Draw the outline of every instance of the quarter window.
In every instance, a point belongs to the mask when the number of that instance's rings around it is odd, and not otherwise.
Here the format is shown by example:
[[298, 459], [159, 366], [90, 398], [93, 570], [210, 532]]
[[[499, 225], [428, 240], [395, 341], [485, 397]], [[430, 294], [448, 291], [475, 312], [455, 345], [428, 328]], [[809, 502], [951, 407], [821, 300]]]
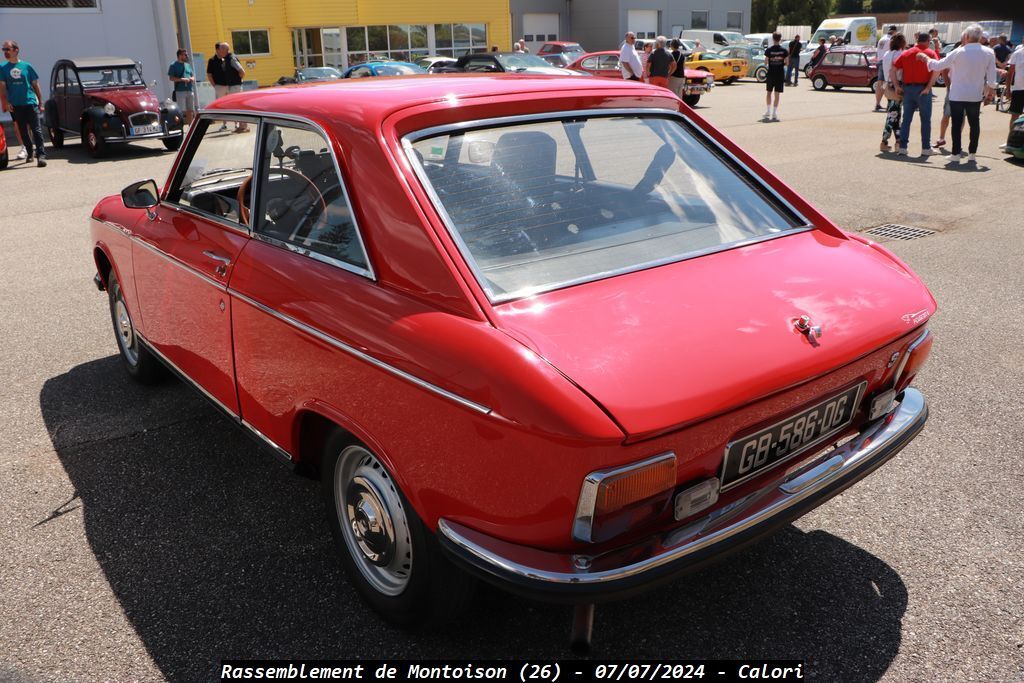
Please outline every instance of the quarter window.
[[[229, 118], [225, 120], [204, 118], [197, 123], [200, 127], [196, 132], [199, 142], [193, 144], [191, 151], [183, 161], [184, 170], [180, 172], [167, 198], [172, 202], [235, 224], [248, 225], [245, 219], [251, 200], [253, 160], [255, 151], [255, 123]], [[235, 125], [248, 128], [248, 133], [234, 134]]]
[[231, 32], [232, 38], [232, 44], [235, 54], [242, 56], [269, 55], [270, 49], [269, 32], [266, 30], [237, 30]]
[[309, 128], [283, 124], [267, 124], [260, 164], [258, 217], [253, 221], [255, 234], [289, 249], [322, 260], [341, 263], [364, 272], [368, 270], [368, 262], [328, 141], [319, 133]]

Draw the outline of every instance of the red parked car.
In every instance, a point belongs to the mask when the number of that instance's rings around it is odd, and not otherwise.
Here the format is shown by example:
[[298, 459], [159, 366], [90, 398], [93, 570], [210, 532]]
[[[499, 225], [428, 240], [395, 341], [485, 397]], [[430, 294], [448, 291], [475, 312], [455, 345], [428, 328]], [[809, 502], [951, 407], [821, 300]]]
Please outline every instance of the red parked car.
[[168, 150], [175, 151], [180, 147], [183, 137], [184, 117], [172, 100], [161, 102], [145, 83], [139, 66], [132, 59], [120, 57], [59, 59], [51, 71], [50, 98], [45, 104], [45, 122], [54, 148], [63, 148], [66, 135], [78, 135], [92, 157], [103, 157], [110, 145], [149, 139], [159, 139]]
[[[609, 78], [622, 79], [622, 74], [619, 65], [619, 51], [602, 51], [585, 54], [571, 64], [567, 68], [597, 76]], [[714, 77], [705, 71], [695, 69], [685, 68], [686, 85], [683, 94], [683, 101], [694, 107], [699, 101], [701, 96], [710, 92], [714, 86]]]
[[807, 71], [807, 77], [811, 79], [814, 89], [821, 91], [830, 86], [837, 91], [847, 86], [874, 88], [874, 84], [877, 79], [877, 51], [873, 48], [866, 48], [855, 46], [841, 46], [836, 48], [832, 48], [818, 64]]
[[579, 43], [566, 41], [551, 41], [543, 44], [536, 54], [539, 56], [561, 54], [566, 54], [572, 57], [571, 61], [584, 54], [586, 52]]
[[[391, 79], [267, 89], [224, 97], [201, 113], [163, 186], [144, 180], [100, 201], [90, 217], [97, 286], [107, 291], [116, 341], [127, 372], [142, 382], [154, 381], [168, 367], [286, 463], [318, 474], [341, 562], [362, 597], [388, 619], [405, 626], [452, 615], [472, 591], [467, 573], [521, 593], [577, 603], [577, 636], [584, 638], [594, 601], [631, 596], [761, 537], [828, 500], [896, 455], [923, 427], [928, 413], [923, 395], [910, 386], [933, 346], [927, 324], [936, 304], [922, 281], [891, 252], [837, 226], [665, 89], [631, 82], [503, 74]], [[222, 121], [249, 123], [255, 135], [215, 135]]]

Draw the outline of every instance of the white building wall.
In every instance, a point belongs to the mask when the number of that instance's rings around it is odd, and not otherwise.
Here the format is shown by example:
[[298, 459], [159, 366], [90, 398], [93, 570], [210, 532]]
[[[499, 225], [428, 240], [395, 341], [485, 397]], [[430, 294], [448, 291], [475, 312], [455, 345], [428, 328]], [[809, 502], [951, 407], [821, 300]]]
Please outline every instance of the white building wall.
[[20, 46], [22, 59], [32, 64], [39, 75], [39, 84], [44, 96], [49, 98], [50, 72], [55, 62], [62, 58], [105, 56], [128, 57], [142, 63], [144, 79], [148, 82], [156, 80], [155, 94], [162, 100], [170, 96], [171, 90], [166, 74], [169, 64], [174, 60], [177, 47], [174, 15], [171, 0], [99, 0], [99, 9], [85, 10], [51, 9], [0, 9], [0, 40], [16, 40]]

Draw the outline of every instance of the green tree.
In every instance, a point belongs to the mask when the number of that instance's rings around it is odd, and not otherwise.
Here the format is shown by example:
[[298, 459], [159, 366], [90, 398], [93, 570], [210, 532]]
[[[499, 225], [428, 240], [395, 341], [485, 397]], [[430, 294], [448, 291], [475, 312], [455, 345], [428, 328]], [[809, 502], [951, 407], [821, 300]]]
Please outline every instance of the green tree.
[[810, 25], [815, 27], [832, 13], [835, 0], [752, 0], [751, 21], [752, 32], [771, 32], [779, 25]]

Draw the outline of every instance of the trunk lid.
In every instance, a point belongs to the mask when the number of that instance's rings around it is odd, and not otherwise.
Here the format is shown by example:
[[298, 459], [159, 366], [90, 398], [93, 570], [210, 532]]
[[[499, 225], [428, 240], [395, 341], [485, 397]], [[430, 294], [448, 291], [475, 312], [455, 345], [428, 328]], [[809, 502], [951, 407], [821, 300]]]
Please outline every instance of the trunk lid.
[[[907, 334], [935, 311], [935, 301], [918, 277], [872, 246], [813, 230], [764, 242], [560, 290], [495, 307], [497, 325], [552, 364], [602, 406], [633, 439], [712, 416], [823, 375]], [[823, 331], [816, 345], [794, 327], [794, 320], [805, 314]]]

